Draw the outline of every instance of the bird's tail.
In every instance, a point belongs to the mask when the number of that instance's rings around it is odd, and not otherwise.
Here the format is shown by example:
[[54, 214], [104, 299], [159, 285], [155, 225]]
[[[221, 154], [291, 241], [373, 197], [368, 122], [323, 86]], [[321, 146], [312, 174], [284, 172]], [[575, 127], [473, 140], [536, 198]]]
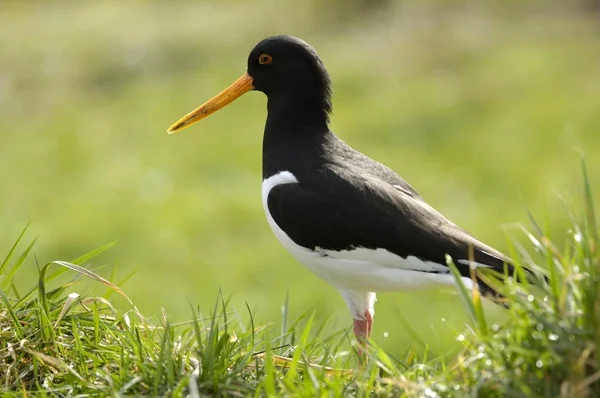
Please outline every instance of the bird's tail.
[[[505, 280], [505, 276], [497, 273], [497, 272], [490, 273], [481, 271], [477, 269], [471, 273], [471, 278], [478, 289], [481, 295], [493, 302], [507, 308], [509, 307], [508, 300], [504, 293], [503, 295], [501, 286]], [[518, 278], [519, 281], [529, 284], [538, 285], [548, 283], [548, 277], [535, 272], [530, 269], [521, 266], [525, 277], [525, 281], [523, 278]], [[506, 264], [508, 273], [509, 276], [516, 277], [515, 267], [510, 264]], [[521, 292], [517, 292], [518, 295], [525, 295]]]
[[476, 285], [481, 295], [491, 301], [506, 308], [510, 307], [509, 306], [507, 297], [496, 288], [493, 287], [489, 284], [478, 279]]

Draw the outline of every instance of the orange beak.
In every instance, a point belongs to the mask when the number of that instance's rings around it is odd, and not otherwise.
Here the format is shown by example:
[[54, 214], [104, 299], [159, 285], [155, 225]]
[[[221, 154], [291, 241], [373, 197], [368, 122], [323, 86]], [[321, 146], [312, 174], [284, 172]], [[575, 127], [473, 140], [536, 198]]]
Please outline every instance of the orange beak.
[[246, 72], [244, 74], [224, 90], [180, 119], [167, 129], [167, 133], [173, 134], [186, 128], [214, 113], [232, 102], [248, 91], [254, 89], [253, 80]]

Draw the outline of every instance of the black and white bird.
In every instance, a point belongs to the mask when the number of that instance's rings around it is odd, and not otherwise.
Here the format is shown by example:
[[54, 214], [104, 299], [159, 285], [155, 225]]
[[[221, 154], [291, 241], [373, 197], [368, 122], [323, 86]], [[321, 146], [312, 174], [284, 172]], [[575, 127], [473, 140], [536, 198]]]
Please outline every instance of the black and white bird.
[[[439, 284], [451, 284], [455, 281], [447, 264], [447, 254], [451, 257], [467, 285], [472, 287], [471, 266], [486, 267], [504, 273], [506, 265], [512, 273], [508, 258], [493, 248], [477, 240], [426, 203], [412, 186], [390, 169], [348, 146], [328, 128], [332, 109], [330, 77], [316, 51], [303, 40], [288, 36], [275, 36], [264, 39], [255, 46], [248, 57], [247, 71], [229, 87], [179, 120], [168, 129], [169, 134], [180, 131], [227, 105], [246, 92], [256, 90], [266, 94], [268, 111], [263, 141], [263, 167], [262, 202], [268, 222], [278, 240], [302, 264], [335, 287], [343, 297], [354, 319], [354, 332], [360, 344], [365, 344], [371, 333], [376, 292], [410, 289]], [[485, 295], [499, 297], [495, 290], [477, 278], [478, 289]]]

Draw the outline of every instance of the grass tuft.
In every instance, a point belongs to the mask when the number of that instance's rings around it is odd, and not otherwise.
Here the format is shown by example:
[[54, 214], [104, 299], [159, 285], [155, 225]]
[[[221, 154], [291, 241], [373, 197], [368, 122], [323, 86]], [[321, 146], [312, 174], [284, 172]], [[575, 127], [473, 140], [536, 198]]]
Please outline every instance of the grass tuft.
[[[522, 285], [505, 275], [506, 283], [497, 287], [507, 298], [508, 305], [503, 322], [489, 324], [480, 295], [465, 288], [455, 268], [450, 266], [458, 282], [458, 290], [471, 324], [456, 337], [465, 347], [458, 353], [429, 359], [427, 349], [420, 355], [410, 346], [403, 352], [386, 352], [372, 342], [369, 365], [357, 371], [355, 353], [344, 349], [349, 338], [346, 330], [327, 335], [324, 322], [317, 323], [310, 311], [289, 320], [288, 297], [282, 309], [281, 331], [269, 325], [257, 325], [249, 306], [250, 322], [244, 323], [223, 294], [219, 294], [211, 311], [205, 316], [192, 305], [190, 322], [173, 324], [164, 310], [155, 322], [141, 314], [119, 286], [90, 270], [89, 263], [110, 244], [70, 261], [53, 261], [39, 267], [38, 284], [23, 293], [14, 286], [13, 278], [25, 264], [35, 242], [24, 243], [27, 227], [19, 234], [0, 266], [0, 389], [3, 395], [26, 395], [28, 390], [59, 396], [138, 395], [179, 397], [268, 395], [321, 396], [443, 396], [528, 397], [532, 396], [585, 397], [600, 396], [600, 357], [596, 354], [600, 341], [600, 259], [594, 202], [586, 167], [583, 161], [583, 202], [580, 210], [567, 208], [570, 221], [566, 243], [552, 242], [530, 211], [531, 228], [522, 228], [532, 250], [514, 245], [517, 274], [522, 276], [524, 267], [549, 276], [547, 283], [541, 275], [538, 284]], [[83, 278], [99, 283], [105, 290], [101, 296], [76, 290]], [[125, 307], [114, 305], [110, 298], [115, 293], [128, 299]], [[61, 275], [72, 275], [72, 279], [60, 285], [55, 279]]]

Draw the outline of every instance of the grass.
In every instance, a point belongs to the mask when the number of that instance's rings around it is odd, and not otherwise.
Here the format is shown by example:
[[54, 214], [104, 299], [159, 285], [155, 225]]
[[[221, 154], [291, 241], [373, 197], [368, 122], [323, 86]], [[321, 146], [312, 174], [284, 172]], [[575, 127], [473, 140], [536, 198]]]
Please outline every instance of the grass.
[[[127, 296], [121, 288], [93, 272], [87, 264], [111, 244], [68, 262], [56, 261], [38, 267], [38, 283], [22, 291], [14, 285], [14, 277], [28, 260], [34, 242], [25, 244], [26, 230], [21, 234], [0, 266], [0, 390], [4, 396], [26, 396], [33, 392], [42, 396], [249, 396], [360, 396], [491, 397], [591, 397], [600, 395], [600, 358], [597, 353], [600, 336], [600, 272], [599, 233], [590, 183], [584, 165], [584, 186], [581, 206], [564, 206], [571, 223], [567, 227], [566, 242], [552, 242], [532, 215], [530, 229], [522, 228], [530, 242], [529, 248], [513, 245], [517, 267], [526, 266], [550, 276], [547, 282], [540, 278], [537, 287], [518, 285], [509, 277], [502, 288], [510, 305], [503, 323], [490, 322], [477, 292], [468, 295], [461, 283], [458, 287], [471, 321], [456, 337], [463, 347], [442, 357], [430, 357], [428, 353], [420, 354], [411, 348], [392, 351], [381, 349], [373, 342], [368, 367], [348, 373], [356, 364], [354, 351], [344, 348], [348, 341], [348, 329], [331, 333], [308, 312], [294, 320], [289, 319], [285, 310], [280, 331], [271, 324], [257, 324], [248, 306], [249, 322], [245, 322], [222, 294], [209, 313], [203, 314], [192, 304], [190, 322], [172, 323], [165, 311], [154, 323], [144, 316], [128, 298], [125, 306], [113, 305], [115, 295]], [[102, 288], [84, 293], [78, 289], [82, 278], [90, 279]], [[50, 289], [60, 275], [70, 275], [71, 280]], [[283, 366], [281, 357], [291, 357]]]

